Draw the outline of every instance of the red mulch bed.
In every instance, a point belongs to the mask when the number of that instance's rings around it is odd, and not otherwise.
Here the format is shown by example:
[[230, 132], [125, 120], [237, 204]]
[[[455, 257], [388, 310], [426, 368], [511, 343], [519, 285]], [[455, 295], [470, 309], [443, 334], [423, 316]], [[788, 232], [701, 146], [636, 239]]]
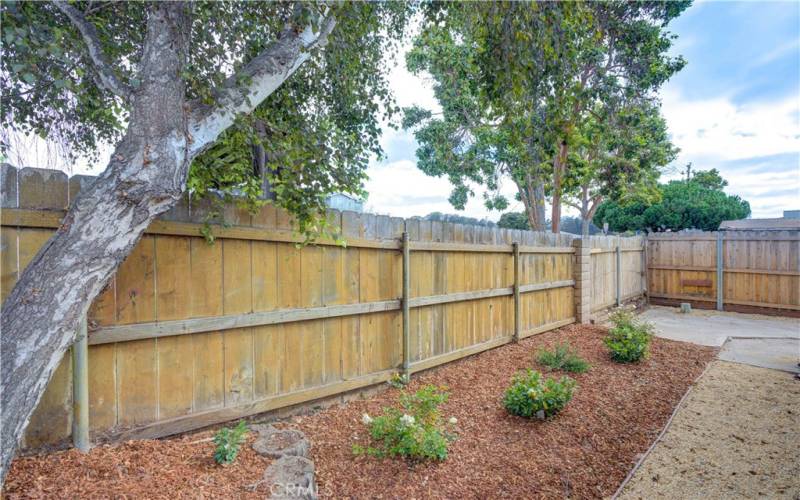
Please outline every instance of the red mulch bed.
[[[649, 359], [638, 365], [622, 365], [611, 361], [602, 340], [606, 329], [593, 326], [572, 325], [483, 353], [414, 377], [409, 387], [412, 391], [427, 383], [449, 387], [450, 399], [442, 408], [444, 417], [456, 416], [458, 439], [451, 445], [448, 459], [442, 463], [418, 463], [353, 455], [352, 444], [369, 442], [366, 427], [361, 422], [362, 413], [379, 414], [382, 407], [396, 403], [399, 391], [392, 389], [372, 398], [329, 409], [312, 416], [295, 418], [294, 425], [310, 437], [320, 493], [340, 497], [365, 498], [582, 498], [611, 496], [640, 456], [655, 439], [684, 393], [713, 357], [716, 349], [655, 338]], [[541, 370], [533, 359], [538, 348], [568, 341], [593, 367], [585, 374], [569, 374], [579, 382], [577, 392], [565, 410], [550, 421], [533, 421], [509, 415], [501, 405], [502, 395], [515, 371], [532, 366]]]
[[[601, 340], [606, 330], [592, 326], [572, 325], [483, 353], [415, 376], [409, 388], [414, 390], [427, 383], [447, 387], [451, 395], [442, 412], [458, 419], [458, 439], [451, 445], [449, 459], [442, 463], [418, 463], [353, 455], [353, 443], [367, 444], [367, 428], [360, 422], [362, 413], [379, 414], [382, 407], [396, 403], [399, 392], [393, 388], [368, 399], [326, 409], [312, 416], [296, 417], [285, 425], [303, 430], [310, 437], [321, 497], [384, 498], [604, 497], [611, 495], [663, 427], [677, 402], [715, 354], [715, 349], [655, 338], [649, 359], [638, 365], [621, 365], [611, 361]], [[4, 498], [64, 497], [69, 498], [263, 498], [269, 492], [267, 484], [253, 489], [270, 461], [255, 454], [250, 447], [251, 436], [235, 464], [224, 468], [213, 463], [213, 443], [196, 441], [212, 436], [211, 430], [171, 439], [133, 442], [95, 448], [87, 455], [72, 450], [14, 460], [3, 490]], [[580, 384], [575, 396], [565, 410], [549, 422], [532, 421], [508, 415], [500, 403], [511, 376], [520, 368], [538, 367], [532, 357], [541, 346], [551, 346], [567, 340], [593, 367], [586, 374], [570, 374]]]
[[213, 431], [205, 431], [170, 439], [131, 441], [115, 445], [98, 446], [85, 455], [74, 449], [43, 455], [18, 458], [14, 461], [6, 479], [2, 497], [8, 500], [20, 498], [113, 498], [117, 499], [236, 498], [266, 498], [270, 486], [259, 482], [271, 460], [257, 455], [250, 446], [256, 437], [250, 433], [235, 463], [224, 467], [216, 464], [213, 458], [215, 445], [207, 439], [213, 436]]

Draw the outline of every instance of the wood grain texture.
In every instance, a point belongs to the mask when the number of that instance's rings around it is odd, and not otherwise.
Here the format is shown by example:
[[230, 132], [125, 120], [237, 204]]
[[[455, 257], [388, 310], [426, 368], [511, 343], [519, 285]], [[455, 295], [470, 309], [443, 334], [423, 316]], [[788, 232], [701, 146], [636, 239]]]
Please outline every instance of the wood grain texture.
[[[252, 216], [231, 212], [237, 225], [215, 231], [218, 239], [210, 245], [189, 225], [159, 221], [147, 233], [90, 309], [90, 424], [94, 432], [119, 436], [162, 435], [252, 414], [387, 380], [402, 364], [402, 258], [398, 239], [407, 230], [411, 244], [409, 287], [409, 361], [414, 372], [507, 343], [514, 329], [512, 242], [520, 242], [520, 337], [574, 322], [573, 287], [574, 250], [567, 236], [541, 235], [420, 220], [408, 220], [348, 212], [331, 212], [331, 221], [353, 245], [342, 247], [329, 244], [298, 246], [289, 215], [273, 207]], [[16, 221], [41, 226], [2, 228], [12, 244], [0, 247], [2, 261], [27, 262], [51, 233], [53, 217], [18, 213]], [[631, 289], [643, 282], [640, 267], [631, 271]], [[11, 268], [3, 277], [8, 289], [16, 272]], [[622, 254], [641, 259], [641, 252], [633, 249]]]
[[[723, 233], [722, 252], [722, 295], [724, 304], [769, 308], [780, 310], [796, 310], [800, 305], [800, 242], [796, 231], [729, 231]], [[701, 301], [717, 300], [717, 287], [716, 264], [717, 259], [716, 232], [696, 233], [654, 236], [648, 240], [648, 277], [651, 297], [672, 300]]]

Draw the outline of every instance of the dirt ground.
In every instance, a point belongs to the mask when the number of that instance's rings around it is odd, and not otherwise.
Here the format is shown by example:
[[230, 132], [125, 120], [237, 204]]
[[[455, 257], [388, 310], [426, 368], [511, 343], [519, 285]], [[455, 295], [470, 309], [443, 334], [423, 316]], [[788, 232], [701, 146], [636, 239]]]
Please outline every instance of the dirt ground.
[[693, 390], [676, 415], [669, 429], [625, 488], [620, 498], [627, 499], [663, 498], [666, 491], [673, 498], [800, 498], [800, 384], [790, 373], [716, 360]]
[[[662, 429], [678, 401], [714, 355], [714, 349], [654, 338], [651, 357], [640, 365], [621, 365], [611, 361], [601, 340], [606, 331], [598, 327], [573, 325], [456, 362], [413, 378], [411, 391], [427, 383], [448, 387], [452, 397], [443, 407], [445, 417], [456, 416], [459, 437], [452, 445], [446, 462], [414, 464], [405, 461], [353, 455], [352, 444], [367, 444], [367, 429], [360, 421], [363, 413], [379, 414], [381, 407], [395, 403], [399, 392], [393, 389], [371, 398], [328, 409], [310, 417], [295, 418], [291, 425], [304, 431], [310, 437], [321, 495], [356, 498], [596, 498], [611, 496], [637, 460]], [[541, 422], [510, 416], [501, 405], [501, 396], [515, 371], [536, 365], [532, 360], [537, 349], [568, 340], [592, 365], [590, 372], [572, 375], [580, 384], [575, 396], [565, 410], [551, 421]]]
[[264, 498], [269, 485], [257, 484], [271, 460], [257, 455], [250, 447], [255, 438], [251, 433], [234, 464], [225, 467], [217, 465], [213, 459], [215, 445], [208, 440], [214, 434], [211, 430], [170, 439], [129, 441], [123, 444], [98, 446], [85, 455], [74, 449], [43, 455], [19, 458], [14, 461], [7, 477], [1, 497], [7, 500], [37, 498], [95, 499], [100, 498], [134, 499]]
[[[449, 458], [444, 463], [420, 463], [353, 455], [352, 444], [366, 444], [368, 430], [361, 422], [362, 413], [379, 414], [381, 407], [396, 403], [399, 390], [391, 389], [365, 399], [329, 408], [311, 416], [294, 417], [278, 426], [300, 428], [310, 437], [321, 497], [380, 498], [543, 498], [564, 497], [597, 498], [611, 496], [634, 464], [660, 432], [681, 397], [713, 357], [716, 349], [655, 338], [650, 357], [639, 365], [622, 365], [612, 362], [601, 340], [606, 330], [592, 326], [572, 325], [440, 367], [414, 377], [409, 389], [414, 390], [427, 383], [447, 387], [451, 395], [443, 410], [445, 417], [456, 416], [458, 437], [451, 445]], [[133, 442], [96, 448], [85, 456], [73, 450], [15, 460], [5, 483], [4, 498], [232, 498], [265, 497], [268, 487], [252, 488], [270, 462], [258, 456], [246, 445], [236, 464], [223, 468], [212, 462], [213, 444], [205, 441], [212, 433], [207, 431], [171, 439]], [[579, 384], [575, 397], [561, 414], [548, 422], [532, 421], [509, 415], [500, 404], [503, 392], [515, 371], [536, 365], [532, 358], [539, 348], [566, 341], [593, 365], [588, 373], [572, 375]]]

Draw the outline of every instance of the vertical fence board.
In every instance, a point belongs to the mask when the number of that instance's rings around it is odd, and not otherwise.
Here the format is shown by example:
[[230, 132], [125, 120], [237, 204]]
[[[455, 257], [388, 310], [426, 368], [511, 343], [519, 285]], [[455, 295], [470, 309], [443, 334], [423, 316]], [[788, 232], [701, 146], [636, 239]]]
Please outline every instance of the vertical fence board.
[[[190, 421], [196, 413], [233, 415], [240, 408], [253, 408], [268, 398], [292, 393], [313, 395], [320, 386], [400, 368], [403, 358], [401, 310], [190, 334], [90, 346], [90, 425], [94, 432], [110, 432], [166, 420]], [[261, 240], [256, 233], [241, 232], [250, 224], [268, 231], [292, 231], [292, 221], [287, 212], [268, 206], [254, 216], [228, 211], [239, 233], [221, 233], [212, 245], [199, 236], [146, 235], [91, 307], [90, 322], [95, 327], [238, 315], [277, 310], [394, 300], [402, 296], [402, 253], [396, 248], [313, 246], [297, 247], [292, 243]], [[409, 362], [414, 363], [511, 336], [514, 330], [514, 299], [509, 295], [412, 308], [409, 312]], [[512, 252], [480, 253], [436, 249], [410, 252], [409, 295], [417, 297], [511, 287], [515, 281]], [[412, 241], [449, 242], [476, 244], [570, 245], [572, 238], [447, 223], [332, 212], [331, 221], [345, 236], [382, 241], [399, 238], [405, 229]], [[572, 287], [521, 293], [520, 316], [522, 333], [575, 316]], [[573, 254], [534, 253], [520, 255], [520, 285], [573, 279]], [[52, 230], [3, 227], [2, 261], [27, 263]], [[622, 294], [627, 295], [641, 288], [640, 253], [623, 254]], [[13, 267], [2, 271], [6, 294], [17, 274]], [[49, 390], [61, 400], [69, 388], [55, 384]], [[195, 219], [202, 216], [202, 205], [183, 210]], [[597, 270], [608, 274], [603, 259], [598, 259]], [[170, 213], [171, 220], [181, 221], [182, 211]], [[776, 259], [768, 265], [780, 267], [783, 261]], [[601, 283], [603, 294], [614, 290]], [[18, 240], [21, 254], [14, 256]]]
[[[133, 426], [151, 422], [157, 419], [158, 393], [157, 341], [153, 339], [117, 344], [117, 374], [118, 424], [122, 426]], [[118, 270], [116, 284], [117, 324], [126, 324], [152, 321], [156, 319], [155, 295], [155, 239], [151, 236], [144, 236]]]
[[[222, 240], [223, 246], [223, 310], [225, 315], [249, 313], [253, 311], [252, 263], [251, 243], [246, 240]], [[225, 406], [234, 406], [253, 399], [253, 353], [253, 333], [251, 328], [240, 328], [223, 332], [225, 379]]]

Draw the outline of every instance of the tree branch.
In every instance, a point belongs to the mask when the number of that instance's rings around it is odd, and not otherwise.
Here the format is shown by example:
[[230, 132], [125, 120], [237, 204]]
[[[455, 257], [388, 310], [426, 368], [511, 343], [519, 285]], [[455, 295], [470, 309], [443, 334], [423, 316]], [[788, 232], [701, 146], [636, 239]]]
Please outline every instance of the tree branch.
[[192, 111], [189, 126], [191, 137], [190, 155], [194, 157], [216, 140], [217, 136], [233, 123], [237, 115], [250, 113], [285, 81], [310, 57], [312, 49], [324, 47], [330, 34], [336, 23], [334, 15], [328, 15], [322, 22], [317, 32], [310, 23], [300, 32], [295, 26], [287, 26], [275, 41], [249, 62], [237, 73], [228, 78], [221, 86], [211, 92], [215, 97], [213, 105], [206, 105], [196, 101], [190, 104]]
[[69, 18], [72, 24], [78, 29], [84, 40], [91, 60], [96, 71], [99, 77], [100, 82], [104, 88], [126, 101], [130, 101], [131, 88], [123, 82], [118, 79], [106, 57], [101, 45], [96, 29], [92, 23], [87, 20], [82, 12], [62, 0], [57, 0], [53, 2], [56, 7]]

